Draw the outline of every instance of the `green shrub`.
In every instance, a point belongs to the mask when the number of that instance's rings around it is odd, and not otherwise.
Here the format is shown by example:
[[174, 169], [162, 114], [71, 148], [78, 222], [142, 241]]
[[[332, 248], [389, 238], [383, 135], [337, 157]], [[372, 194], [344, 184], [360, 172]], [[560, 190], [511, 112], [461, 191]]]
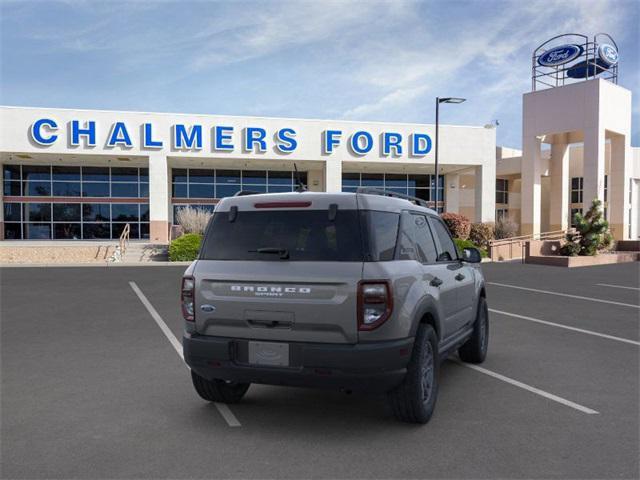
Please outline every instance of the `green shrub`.
[[202, 236], [198, 234], [185, 234], [171, 242], [169, 249], [169, 257], [170, 261], [192, 261], [196, 259], [198, 255], [201, 246]]
[[442, 221], [443, 220], [449, 229], [453, 237], [465, 240], [468, 240], [471, 227], [469, 219], [463, 215], [449, 212], [441, 214]]
[[576, 225], [576, 233], [572, 232], [567, 233], [566, 238], [566, 243], [562, 247], [560, 251], [561, 255], [572, 256], [578, 255], [585, 256], [595, 256], [601, 251], [610, 248], [613, 242], [613, 238], [609, 231], [609, 224], [605, 219], [603, 214], [601, 200], [594, 199], [590, 208], [586, 214], [576, 213], [574, 216], [574, 222]]
[[469, 240], [465, 240], [458, 238], [454, 238], [454, 242], [458, 250], [460, 256], [462, 256], [463, 248], [474, 248], [478, 249], [480, 253], [483, 258], [488, 256], [487, 252], [484, 248], [480, 247]]
[[489, 242], [494, 239], [494, 232], [495, 224], [492, 222], [486, 222], [484, 223], [473, 223], [470, 230], [469, 239], [470, 240], [477, 245], [485, 249], [489, 247]]

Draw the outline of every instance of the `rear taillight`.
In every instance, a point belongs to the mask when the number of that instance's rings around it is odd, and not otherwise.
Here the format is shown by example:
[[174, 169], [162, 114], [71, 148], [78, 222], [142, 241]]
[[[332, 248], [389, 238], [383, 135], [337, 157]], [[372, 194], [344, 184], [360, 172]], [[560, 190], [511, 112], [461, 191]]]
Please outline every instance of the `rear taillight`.
[[373, 280], [371, 281], [361, 281], [358, 285], [358, 329], [362, 331], [372, 330], [379, 327], [383, 323], [390, 317], [393, 307], [393, 300], [390, 282], [386, 280]]
[[186, 321], [194, 321], [194, 295], [195, 281], [193, 277], [187, 276], [182, 278], [181, 295], [181, 307], [183, 316]]

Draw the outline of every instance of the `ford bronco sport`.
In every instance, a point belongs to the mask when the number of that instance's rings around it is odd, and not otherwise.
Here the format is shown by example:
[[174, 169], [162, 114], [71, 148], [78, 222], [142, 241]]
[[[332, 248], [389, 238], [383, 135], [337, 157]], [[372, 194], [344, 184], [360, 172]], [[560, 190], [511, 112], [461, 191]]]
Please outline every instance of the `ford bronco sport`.
[[427, 423], [434, 410], [438, 389], [439, 363], [456, 350], [464, 362], [481, 363], [486, 357], [489, 328], [484, 279], [477, 264], [481, 256], [476, 249], [457, 250], [447, 228], [437, 214], [416, 198], [363, 188], [356, 193], [315, 193], [311, 192], [238, 196], [221, 199], [207, 228], [198, 259], [186, 271], [182, 281], [181, 304], [186, 327], [183, 340], [185, 360], [190, 367], [195, 391], [207, 401], [231, 403], [240, 401], [251, 383], [278, 385], [327, 387], [351, 391], [385, 392], [395, 416], [405, 422]]

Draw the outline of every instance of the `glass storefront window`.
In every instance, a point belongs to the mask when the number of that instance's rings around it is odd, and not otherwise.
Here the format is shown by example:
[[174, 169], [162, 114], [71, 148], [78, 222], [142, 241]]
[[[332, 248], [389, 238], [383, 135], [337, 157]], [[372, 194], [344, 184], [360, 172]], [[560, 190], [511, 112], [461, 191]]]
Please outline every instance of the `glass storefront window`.
[[91, 222], [96, 221], [96, 222], [103, 221], [110, 221], [111, 218], [110, 213], [110, 204], [94, 203], [86, 203], [82, 205], [83, 213], [83, 221], [87, 222], [87, 221]]
[[138, 198], [138, 183], [111, 183], [111, 197], [119, 197]]
[[51, 183], [48, 181], [30, 181], [24, 182], [23, 191], [25, 196], [51, 196]]
[[81, 215], [81, 204], [68, 204], [60, 203], [62, 204], [53, 203], [53, 222], [62, 221], [74, 221], [79, 222]]
[[25, 223], [23, 225], [24, 229], [23, 234], [25, 239], [51, 239], [51, 223]]
[[51, 221], [51, 203], [24, 203], [23, 217], [24, 221], [31, 222], [44, 222]]
[[109, 183], [83, 182], [82, 185], [82, 197], [110, 197], [110, 192]]
[[22, 179], [32, 181], [36, 180], [45, 181], [51, 181], [51, 166], [29, 165], [22, 165]]
[[135, 222], [139, 221], [139, 213], [138, 204], [115, 204], [115, 203], [111, 205], [112, 217], [112, 222]]
[[215, 198], [215, 190], [213, 184], [208, 185], [206, 184], [199, 184], [189, 183], [188, 198]]
[[3, 193], [4, 196], [21, 196], [21, 181], [14, 181], [4, 180], [4, 184]]
[[54, 239], [82, 239], [81, 227], [81, 223], [54, 223], [54, 229], [53, 231], [54, 235]]
[[20, 222], [22, 218], [21, 213], [21, 203], [5, 203], [3, 208], [4, 212], [4, 221], [7, 222], [15, 221]]
[[53, 196], [62, 196], [66, 197], [79, 196], [81, 195], [81, 184], [78, 182], [53, 182], [52, 186]]
[[80, 167], [53, 166], [52, 171], [52, 177], [53, 181], [80, 181]]
[[109, 171], [109, 167], [82, 167], [82, 181], [94, 181], [109, 182], [110, 178]]

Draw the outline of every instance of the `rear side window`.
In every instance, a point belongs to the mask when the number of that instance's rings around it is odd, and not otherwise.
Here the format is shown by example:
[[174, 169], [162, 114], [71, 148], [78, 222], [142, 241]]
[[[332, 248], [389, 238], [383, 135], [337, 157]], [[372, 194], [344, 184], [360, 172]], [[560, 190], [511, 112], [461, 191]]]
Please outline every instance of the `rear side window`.
[[450, 235], [448, 230], [442, 221], [438, 218], [430, 218], [429, 220], [433, 233], [438, 245], [438, 261], [451, 261], [457, 259], [457, 253], [455, 245]]
[[398, 236], [398, 227], [400, 215], [398, 213], [377, 211], [363, 211], [363, 222], [367, 227], [368, 232], [365, 236], [368, 246], [368, 260], [376, 262], [379, 261], [388, 261], [394, 259], [396, 243]]
[[[312, 261], [363, 261], [363, 253], [358, 212], [354, 210], [338, 210], [334, 220], [330, 220], [328, 210], [266, 210], [262, 211], [239, 211], [233, 222], [227, 212], [216, 213], [209, 226], [200, 257], [204, 260]], [[286, 250], [286, 255], [281, 254]]]

